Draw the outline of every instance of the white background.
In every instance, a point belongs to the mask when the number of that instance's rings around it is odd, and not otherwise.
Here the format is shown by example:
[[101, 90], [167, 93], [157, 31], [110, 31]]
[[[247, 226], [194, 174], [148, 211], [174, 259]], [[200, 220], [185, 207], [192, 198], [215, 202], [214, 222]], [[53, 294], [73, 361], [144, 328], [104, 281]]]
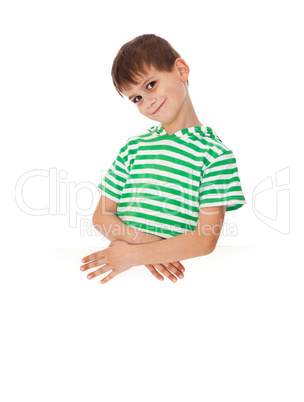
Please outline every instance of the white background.
[[[299, 1], [244, 1], [130, 2], [62, 1], [3, 1], [0, 8], [1, 68], [0, 84], [2, 157], [1, 162], [2, 268], [1, 293], [1, 377], [4, 384], [0, 389], [1, 401], [63, 401], [207, 401], [303, 401], [303, 312], [302, 213], [299, 202], [303, 199], [301, 153], [303, 104], [302, 17]], [[199, 119], [212, 128], [235, 154], [247, 205], [226, 215], [225, 227], [237, 227], [237, 236], [222, 234], [216, 250], [211, 255], [185, 261], [185, 279], [176, 283], [156, 281], [144, 266], [134, 267], [101, 287], [98, 280], [88, 281], [79, 269], [82, 257], [110, 244], [92, 229], [82, 233], [82, 225], [89, 223], [100, 195], [97, 188], [102, 172], [110, 167], [125, 139], [143, 132], [155, 123], [141, 116], [134, 105], [117, 94], [111, 81], [111, 64], [118, 50], [126, 42], [143, 33], [154, 33], [167, 39], [190, 66], [190, 95]]]

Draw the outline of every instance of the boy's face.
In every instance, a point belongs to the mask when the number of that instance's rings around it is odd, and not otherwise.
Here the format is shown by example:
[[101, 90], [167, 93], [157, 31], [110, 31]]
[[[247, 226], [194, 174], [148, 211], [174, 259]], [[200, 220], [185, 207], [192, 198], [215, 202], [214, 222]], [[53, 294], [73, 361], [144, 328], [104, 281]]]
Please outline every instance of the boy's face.
[[138, 85], [133, 85], [127, 90], [121, 92], [132, 102], [136, 104], [140, 113], [152, 120], [158, 121], [163, 125], [168, 125], [172, 123], [186, 111], [187, 107], [185, 100], [188, 93], [186, 86], [186, 82], [188, 78], [189, 68], [185, 62], [181, 59], [176, 59], [173, 71], [171, 72], [160, 71], [151, 66], [147, 71], [147, 75], [142, 76]]

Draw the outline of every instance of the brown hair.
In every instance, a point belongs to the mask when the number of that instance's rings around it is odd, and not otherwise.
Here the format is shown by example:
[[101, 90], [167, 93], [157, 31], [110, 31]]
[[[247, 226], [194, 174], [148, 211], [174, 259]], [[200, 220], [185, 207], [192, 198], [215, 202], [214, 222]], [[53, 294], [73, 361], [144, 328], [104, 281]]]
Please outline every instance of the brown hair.
[[181, 57], [179, 53], [164, 39], [153, 34], [144, 34], [133, 39], [122, 46], [118, 52], [113, 62], [111, 74], [114, 85], [118, 93], [122, 96], [122, 89], [128, 89], [129, 84], [134, 85], [139, 84], [135, 77], [139, 77], [142, 74], [148, 74], [146, 69], [152, 66], [160, 71], [172, 72], [174, 64], [176, 59]]

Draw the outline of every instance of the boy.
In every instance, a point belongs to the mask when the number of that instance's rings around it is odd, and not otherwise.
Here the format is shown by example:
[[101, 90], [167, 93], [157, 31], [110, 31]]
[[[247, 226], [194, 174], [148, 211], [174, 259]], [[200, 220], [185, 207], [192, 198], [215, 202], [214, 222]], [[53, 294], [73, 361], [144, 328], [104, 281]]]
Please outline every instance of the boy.
[[103, 266], [88, 275], [88, 280], [112, 270], [100, 283], [105, 283], [120, 273], [134, 266], [145, 265], [156, 278], [163, 280], [162, 274], [175, 282], [177, 276], [182, 278], [185, 269], [179, 261], [209, 254], [214, 250], [222, 228], [225, 212], [237, 209], [246, 203], [242, 190], [235, 158], [231, 150], [226, 147], [214, 131], [201, 123], [196, 114], [189, 95], [188, 86], [189, 67], [186, 63], [167, 41], [155, 35], [146, 34], [138, 37], [122, 46], [114, 60], [112, 68], [112, 77], [115, 88], [121, 96], [125, 96], [136, 105], [140, 113], [159, 124], [149, 128], [145, 134], [134, 136], [126, 140], [106, 176], [99, 185], [102, 194], [92, 219], [95, 228], [111, 241], [110, 247], [83, 258], [82, 271], [99, 266]]

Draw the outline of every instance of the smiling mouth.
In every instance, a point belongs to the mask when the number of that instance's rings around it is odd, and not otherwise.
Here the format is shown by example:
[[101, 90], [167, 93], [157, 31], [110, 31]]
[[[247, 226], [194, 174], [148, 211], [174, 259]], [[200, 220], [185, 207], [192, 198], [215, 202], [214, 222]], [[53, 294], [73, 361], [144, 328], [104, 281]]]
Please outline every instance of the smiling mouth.
[[158, 113], [160, 111], [166, 100], [152, 113], [154, 114]]

